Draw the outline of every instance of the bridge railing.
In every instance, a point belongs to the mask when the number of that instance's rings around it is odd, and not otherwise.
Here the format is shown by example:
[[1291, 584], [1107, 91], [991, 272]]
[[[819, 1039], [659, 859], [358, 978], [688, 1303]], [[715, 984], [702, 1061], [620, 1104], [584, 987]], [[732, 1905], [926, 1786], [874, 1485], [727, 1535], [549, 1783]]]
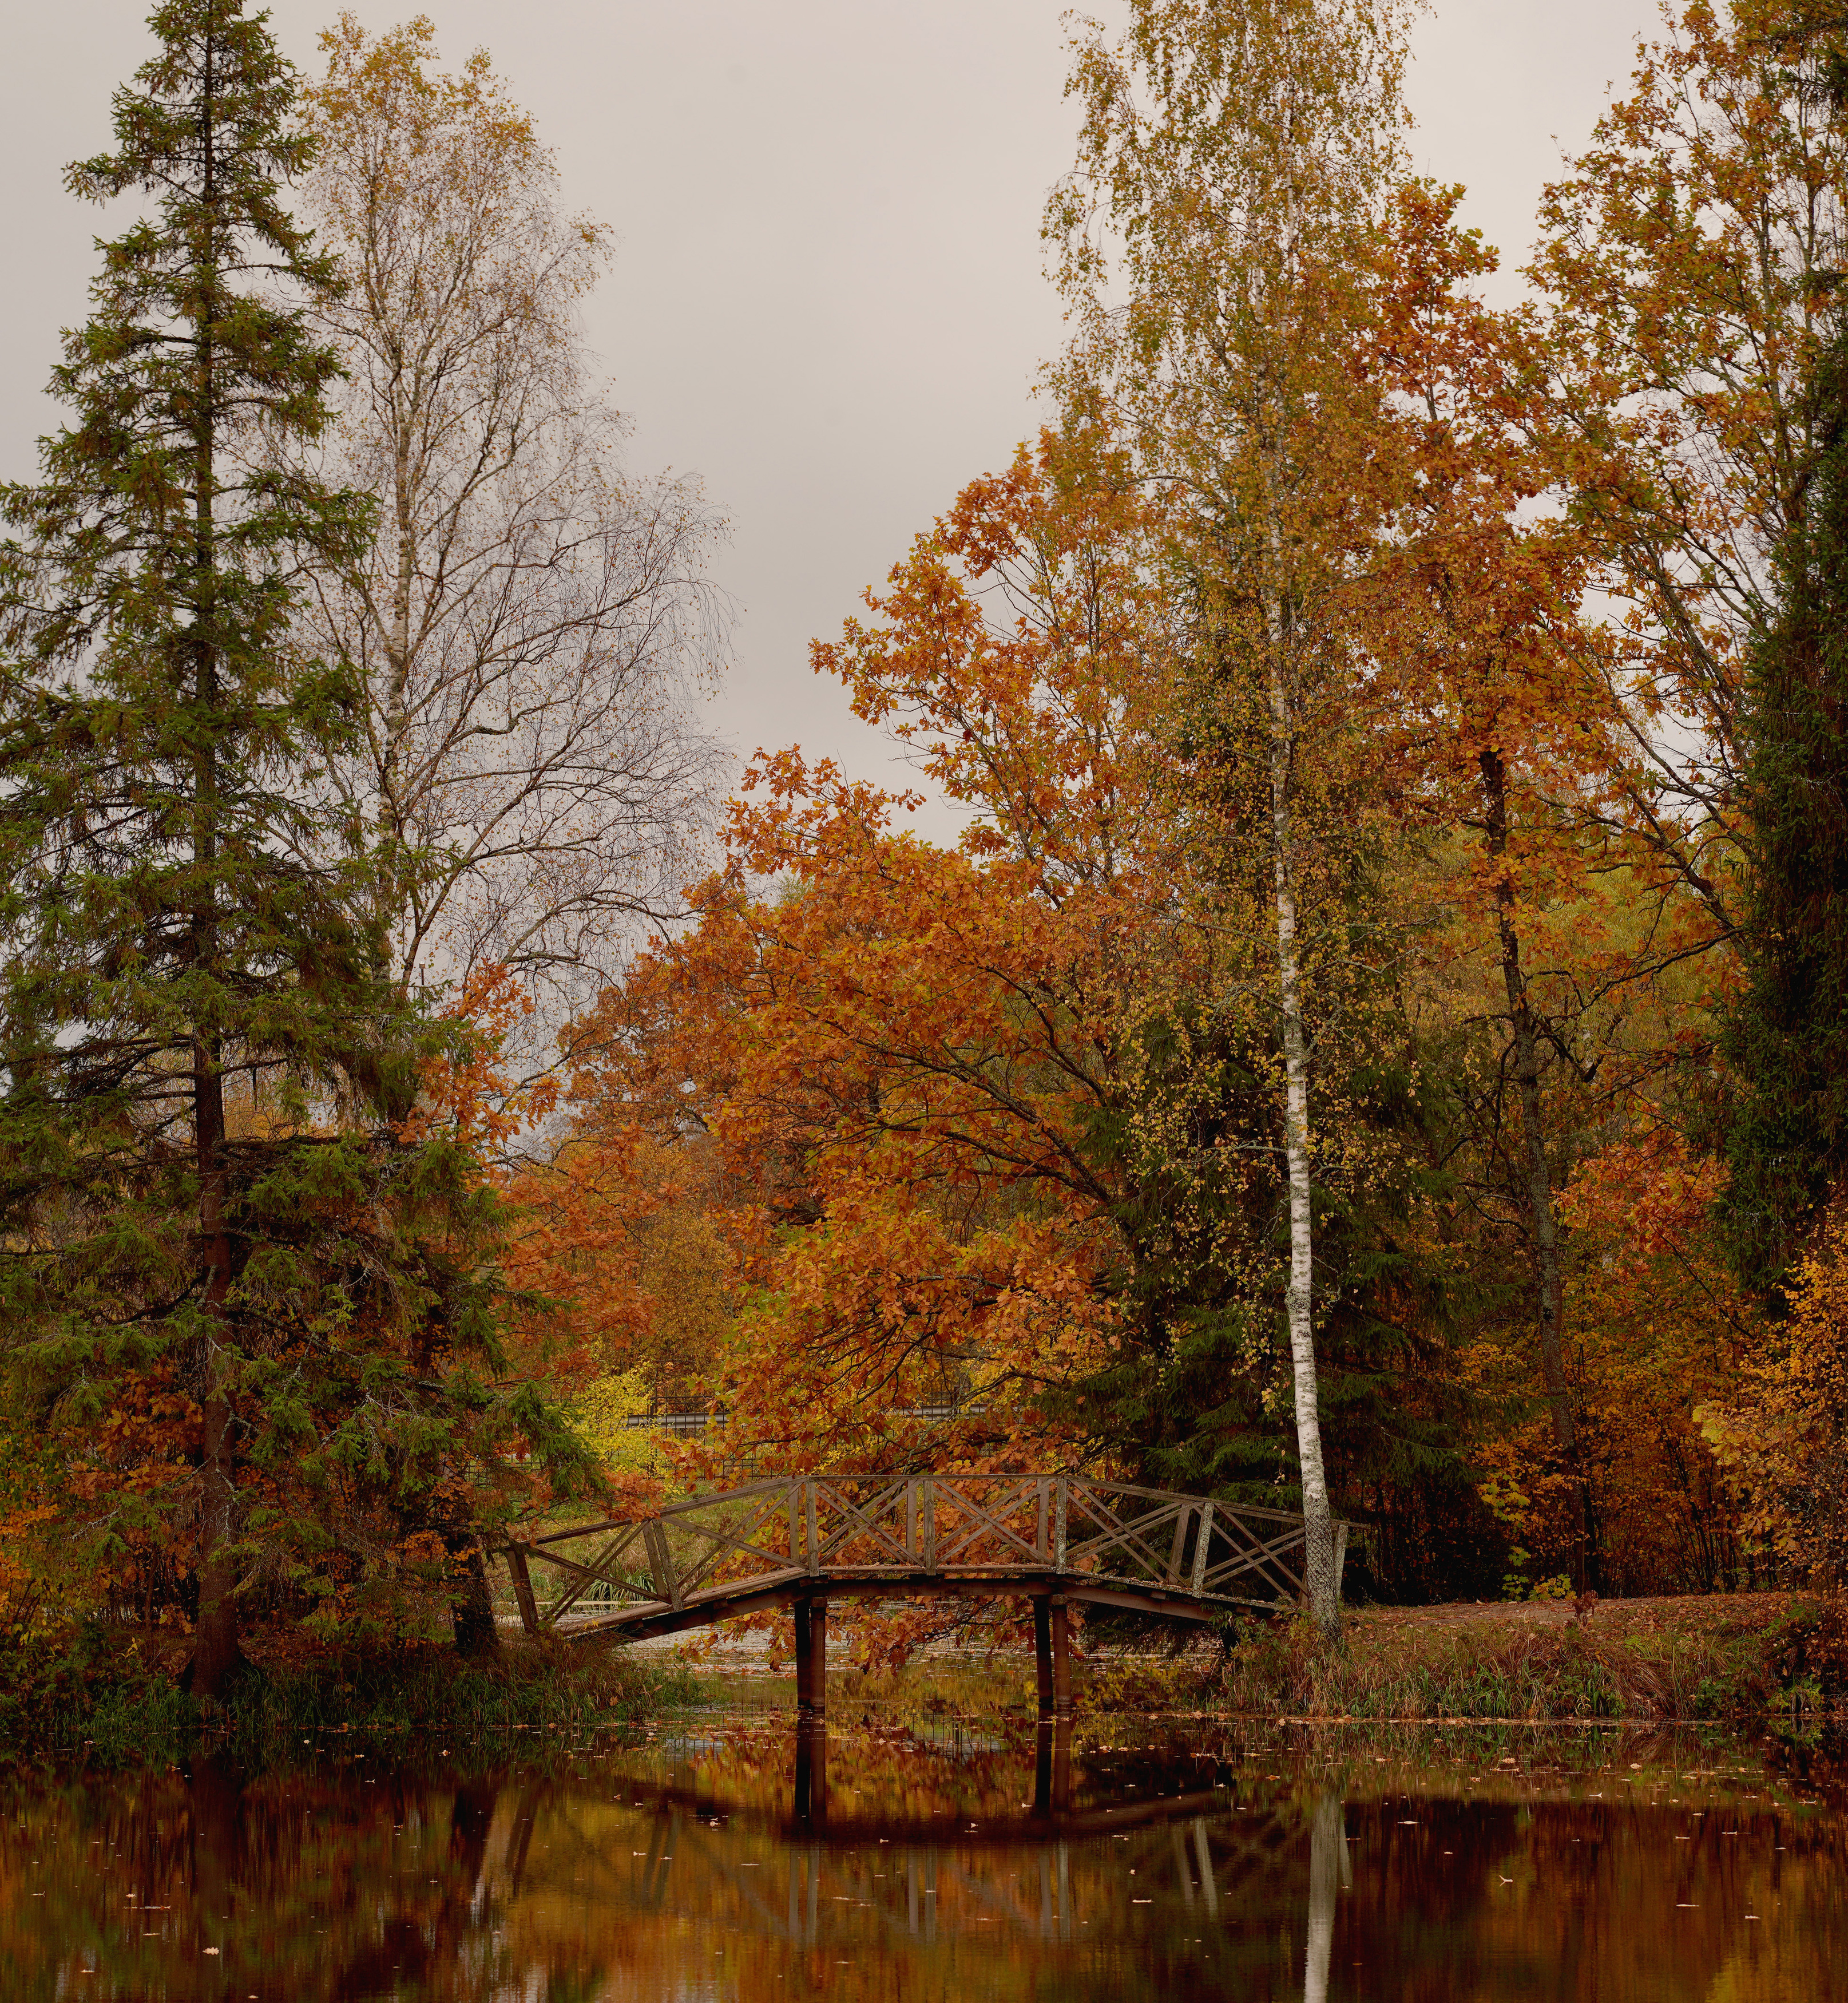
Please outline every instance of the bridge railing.
[[[648, 1519], [589, 1524], [510, 1543], [507, 1557], [522, 1617], [529, 1628], [623, 1625], [627, 1617], [720, 1609], [752, 1593], [784, 1596], [835, 1585], [921, 1590], [977, 1587], [986, 1579], [1075, 1591], [1080, 1596], [1191, 1603], [1200, 1608], [1287, 1605], [1301, 1597], [1305, 1533], [1300, 1516], [1067, 1474], [777, 1477], [669, 1504]], [[551, 1589], [542, 1603], [532, 1572], [542, 1565]]]

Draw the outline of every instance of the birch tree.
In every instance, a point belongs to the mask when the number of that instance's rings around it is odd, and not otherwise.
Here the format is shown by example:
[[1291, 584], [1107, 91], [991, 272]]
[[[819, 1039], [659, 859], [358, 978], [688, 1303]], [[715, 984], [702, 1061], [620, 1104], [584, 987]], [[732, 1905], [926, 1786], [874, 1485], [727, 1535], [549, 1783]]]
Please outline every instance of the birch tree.
[[[1326, 922], [1340, 813], [1332, 770], [1361, 678], [1346, 589], [1381, 520], [1382, 446], [1390, 417], [1354, 362], [1370, 306], [1371, 265], [1398, 161], [1404, 13], [1389, 0], [1134, 0], [1127, 34], [1113, 45], [1092, 25], [1081, 31], [1071, 86], [1085, 113], [1078, 165], [1049, 203], [1046, 228], [1077, 329], [1053, 383], [1069, 409], [1097, 413], [1133, 446], [1143, 477], [1170, 499], [1185, 567], [1199, 580], [1200, 683], [1211, 715], [1195, 733], [1228, 844], [1227, 883], [1262, 846], [1267, 882], [1270, 1011], [1279, 1050], [1280, 1145], [1287, 1162], [1288, 1261], [1284, 1298], [1313, 1617], [1331, 1637], [1340, 1627], [1332, 1515], [1322, 1459], [1315, 1334], [1315, 1057], [1312, 989], [1336, 934]], [[1259, 795], [1228, 778], [1240, 748], [1255, 749]]]
[[453, 75], [435, 71], [434, 29], [426, 17], [372, 39], [348, 14], [322, 37], [327, 68], [307, 100], [320, 159], [307, 191], [309, 212], [347, 284], [325, 306], [326, 332], [348, 365], [336, 453], [346, 481], [378, 497], [378, 536], [362, 562], [320, 575], [312, 618], [319, 645], [358, 664], [368, 695], [363, 746], [331, 773], [347, 810], [377, 844], [383, 921], [401, 992], [457, 983], [491, 962], [565, 1001], [607, 978], [634, 925], [674, 910], [708, 815], [721, 753], [690, 720], [692, 683], [718, 662], [724, 609], [704, 571], [720, 527], [691, 480], [631, 477], [620, 467], [626, 424], [603, 400], [582, 347], [577, 311], [612, 247], [603, 225], [560, 208], [554, 163], [478, 51]]

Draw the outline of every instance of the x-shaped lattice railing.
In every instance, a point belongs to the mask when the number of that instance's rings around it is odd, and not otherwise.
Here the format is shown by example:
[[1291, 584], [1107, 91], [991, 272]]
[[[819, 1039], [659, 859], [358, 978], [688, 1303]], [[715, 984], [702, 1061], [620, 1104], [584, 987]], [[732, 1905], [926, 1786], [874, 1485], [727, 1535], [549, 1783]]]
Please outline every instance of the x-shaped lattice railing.
[[[1220, 1608], [1293, 1603], [1302, 1594], [1305, 1528], [1295, 1515], [1071, 1475], [921, 1477], [896, 1480], [809, 1476], [763, 1480], [722, 1493], [683, 1498], [645, 1519], [592, 1523], [509, 1543], [507, 1556], [522, 1616], [529, 1628], [612, 1629], [672, 1613], [677, 1626], [725, 1617], [742, 1601], [826, 1595], [830, 1583], [901, 1593], [967, 1589], [992, 1579], [996, 1590], [1053, 1591], [1201, 1615]], [[556, 1575], [558, 1590], [542, 1606], [532, 1579], [535, 1563]], [[1337, 1525], [1337, 1575], [1348, 1529]]]

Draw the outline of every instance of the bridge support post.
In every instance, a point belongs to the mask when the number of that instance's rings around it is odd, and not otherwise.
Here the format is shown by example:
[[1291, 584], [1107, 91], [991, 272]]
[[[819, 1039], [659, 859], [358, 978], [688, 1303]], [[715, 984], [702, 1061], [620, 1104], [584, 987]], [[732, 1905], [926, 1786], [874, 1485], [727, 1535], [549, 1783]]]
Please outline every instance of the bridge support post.
[[513, 1542], [507, 1546], [505, 1555], [523, 1626], [528, 1634], [537, 1634], [541, 1626], [524, 1547]]
[[1054, 1683], [1052, 1656], [1050, 1599], [1046, 1596], [1036, 1596], [1032, 1601], [1035, 1621], [1037, 1695], [1037, 1715], [1042, 1720], [1051, 1718], [1054, 1706]]
[[1068, 1612], [1064, 1595], [1036, 1596], [1034, 1600], [1038, 1715], [1043, 1719], [1057, 1714], [1068, 1715], [1072, 1708], [1070, 1672]]
[[795, 1602], [795, 1635], [798, 1719], [805, 1724], [825, 1717], [827, 1601], [825, 1598], [804, 1598]]
[[1053, 1595], [1050, 1599], [1047, 1610], [1053, 1713], [1068, 1718], [1072, 1711], [1067, 1603], [1064, 1595]]

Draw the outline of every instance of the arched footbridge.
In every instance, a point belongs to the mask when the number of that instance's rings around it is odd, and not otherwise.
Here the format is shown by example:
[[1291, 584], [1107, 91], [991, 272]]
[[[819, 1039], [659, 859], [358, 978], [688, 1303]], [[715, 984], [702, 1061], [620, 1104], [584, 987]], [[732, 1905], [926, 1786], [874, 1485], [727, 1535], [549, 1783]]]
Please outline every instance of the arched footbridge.
[[[775, 1607], [796, 1611], [798, 1690], [805, 1710], [820, 1707], [826, 1606], [830, 1600], [950, 1596], [1029, 1598], [1036, 1606], [1043, 1708], [1066, 1708], [1065, 1607], [1075, 1601], [1200, 1622], [1238, 1609], [1282, 1610], [1302, 1599], [1305, 1533], [1301, 1516], [1067, 1474], [776, 1478], [676, 1501], [646, 1519], [591, 1522], [508, 1543], [505, 1557], [526, 1630], [571, 1639], [634, 1640], [672, 1634]], [[1337, 1579], [1349, 1526], [1336, 1525]]]

